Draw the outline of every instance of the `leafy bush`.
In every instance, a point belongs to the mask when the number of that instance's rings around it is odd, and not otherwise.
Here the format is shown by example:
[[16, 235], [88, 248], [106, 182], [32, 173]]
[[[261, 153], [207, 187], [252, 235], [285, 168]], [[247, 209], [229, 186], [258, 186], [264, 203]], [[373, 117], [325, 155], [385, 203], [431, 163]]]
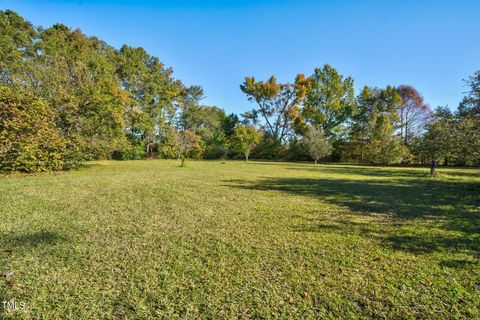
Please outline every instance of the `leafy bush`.
[[227, 139], [224, 134], [220, 132], [221, 133], [214, 133], [212, 137], [206, 142], [204, 157], [206, 159], [223, 159], [227, 157], [229, 152]]
[[257, 159], [283, 159], [286, 152], [286, 147], [282, 144], [269, 137], [264, 137], [256, 147], [252, 151], [251, 157]]
[[8, 86], [0, 86], [0, 170], [7, 171], [36, 172], [59, 170], [72, 164], [68, 162], [69, 150], [67, 142], [61, 135], [54, 122], [55, 113], [46, 103], [30, 94], [20, 91], [16, 91]]
[[397, 137], [389, 137], [383, 140], [373, 140], [366, 146], [365, 151], [365, 158], [366, 162], [373, 164], [379, 164], [383, 165], [385, 164], [400, 163], [404, 158], [407, 154], [407, 148], [401, 143]]
[[138, 160], [145, 159], [146, 155], [145, 149], [143, 145], [137, 145], [133, 146], [130, 146], [123, 149], [114, 151], [112, 154], [112, 158], [116, 160]]
[[231, 138], [231, 145], [232, 149], [238, 152], [244, 156], [247, 161], [248, 161], [251, 152], [254, 147], [259, 143], [262, 136], [262, 132], [258, 131], [254, 126], [238, 125], [234, 130], [234, 132]]
[[285, 153], [284, 160], [289, 161], [309, 161], [312, 159], [309, 153], [308, 146], [308, 145], [304, 139], [299, 139], [295, 138], [288, 144], [288, 148]]

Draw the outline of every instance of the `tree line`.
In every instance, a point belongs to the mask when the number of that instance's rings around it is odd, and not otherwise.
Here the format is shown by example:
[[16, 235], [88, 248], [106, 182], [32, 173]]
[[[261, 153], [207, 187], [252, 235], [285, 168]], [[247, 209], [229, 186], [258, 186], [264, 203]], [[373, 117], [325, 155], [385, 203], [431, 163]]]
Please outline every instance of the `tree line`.
[[365, 86], [358, 95], [355, 95], [353, 78], [343, 76], [329, 64], [321, 68], [316, 68], [311, 76], [298, 75], [293, 83], [280, 84], [273, 76], [265, 81], [258, 81], [254, 78], [246, 77], [241, 89], [256, 107], [242, 115], [253, 126], [259, 127], [265, 134], [260, 147], [255, 150], [254, 155], [263, 158], [282, 158], [294, 160], [306, 160], [312, 157], [315, 161], [323, 158], [335, 161], [351, 161], [370, 164], [409, 164], [442, 163], [446, 165], [480, 165], [480, 72], [475, 73], [467, 82], [470, 89], [455, 113], [444, 107], [438, 107], [432, 111], [421, 95], [413, 86], [403, 85], [396, 87], [377, 88]]
[[411, 86], [364, 87], [359, 94], [355, 94], [353, 78], [343, 76], [329, 64], [317, 69], [309, 76], [299, 74], [292, 83], [279, 83], [274, 76], [261, 82], [252, 77], [246, 77], [240, 88], [253, 106], [252, 110], [239, 115], [229, 114], [219, 107], [201, 104], [205, 94], [200, 86], [188, 86], [173, 77], [173, 70], [143, 49], [126, 45], [116, 49], [95, 37], [87, 36], [77, 29], [58, 24], [46, 29], [34, 26], [14, 11], [0, 11], [0, 170], [35, 172], [73, 168], [90, 159], [118, 159], [173, 158], [177, 159], [196, 158], [214, 159], [227, 158], [301, 160], [351, 161], [369, 164], [420, 164], [441, 162], [446, 165], [480, 165], [480, 71], [467, 80], [470, 90], [454, 113], [444, 106], [431, 110], [419, 92]]

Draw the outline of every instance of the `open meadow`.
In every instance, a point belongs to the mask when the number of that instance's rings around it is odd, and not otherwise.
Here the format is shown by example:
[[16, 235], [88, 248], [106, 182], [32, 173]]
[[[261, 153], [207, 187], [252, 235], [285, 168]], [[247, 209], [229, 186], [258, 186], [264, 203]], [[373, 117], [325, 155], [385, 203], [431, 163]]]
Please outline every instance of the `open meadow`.
[[5, 175], [0, 177], [0, 272], [14, 272], [0, 282], [1, 300], [23, 303], [27, 309], [16, 311], [1, 309], [0, 317], [6, 319], [121, 319], [192, 318], [226, 319], [237, 318], [402, 318], [407, 319], [480, 318], [480, 169], [439, 169], [437, 178], [428, 177], [428, 168], [367, 167], [351, 165], [224, 161], [187, 161], [187, 168], [181, 168], [178, 161], [93, 161], [77, 171], [32, 175]]

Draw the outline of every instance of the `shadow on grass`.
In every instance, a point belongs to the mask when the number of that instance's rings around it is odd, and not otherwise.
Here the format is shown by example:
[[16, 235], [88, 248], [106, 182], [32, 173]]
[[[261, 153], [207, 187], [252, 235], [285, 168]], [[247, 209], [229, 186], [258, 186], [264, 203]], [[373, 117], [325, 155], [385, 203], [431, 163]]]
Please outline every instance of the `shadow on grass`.
[[[384, 180], [372, 180], [364, 179], [358, 180], [315, 178], [270, 178], [250, 183], [243, 180], [227, 180], [230, 187], [262, 191], [275, 191], [317, 198], [330, 203], [348, 208], [348, 211], [332, 219], [324, 215], [323, 217], [308, 218], [304, 225], [296, 226], [295, 230], [301, 232], [332, 232], [344, 234], [361, 234], [378, 239], [386, 246], [393, 249], [416, 253], [445, 252], [445, 251], [472, 254], [478, 257], [480, 252], [480, 184], [471, 182], [441, 181], [422, 178], [395, 180], [395, 177], [400, 177], [404, 174], [414, 177], [420, 172], [401, 172], [395, 176], [387, 170], [377, 175], [392, 175], [392, 179]], [[340, 169], [343, 173], [352, 172], [367, 175], [375, 171], [361, 168], [332, 168], [333, 173]], [[392, 227], [390, 234], [382, 233], [381, 223], [385, 223]], [[372, 219], [364, 219], [365, 223], [347, 217], [352, 214], [357, 217], [365, 216]], [[384, 219], [373, 219], [380, 215]]]
[[64, 241], [67, 239], [65, 237], [55, 232], [47, 231], [40, 231], [36, 232], [20, 234], [16, 234], [0, 235], [0, 242], [4, 250], [8, 250], [18, 248], [34, 248], [40, 246], [44, 246], [53, 245], [60, 241]]
[[391, 169], [387, 167], [375, 168], [363, 167], [365, 168], [347, 167], [340, 167], [327, 165], [323, 166], [319, 165], [321, 166], [315, 167], [287, 167], [288, 170], [306, 171], [313, 172], [322, 172], [336, 174], [359, 175], [367, 176], [388, 177], [406, 177], [413, 178], [426, 177], [428, 174], [428, 169], [422, 170], [405, 170]]
[[[104, 164], [96, 163], [82, 163], [78, 168], [77, 170], [85, 170], [96, 169], [101, 168], [106, 166]], [[113, 160], [112, 160], [110, 161], [115, 161]]]
[[[315, 172], [323, 172], [335, 174], [357, 175], [381, 177], [397, 177], [420, 178], [428, 177], [430, 168], [428, 167], [394, 167], [390, 166], [372, 167], [340, 166], [327, 164], [327, 165], [310, 166], [298, 167], [300, 166], [288, 167], [286, 169], [291, 170]], [[461, 168], [439, 167], [439, 171], [441, 175], [455, 177], [480, 178], [480, 171], [475, 168]]]
[[477, 265], [476, 264], [476, 262], [469, 260], [462, 260], [455, 259], [451, 260], [447, 260], [440, 262], [440, 265], [444, 267], [453, 268], [459, 269]]

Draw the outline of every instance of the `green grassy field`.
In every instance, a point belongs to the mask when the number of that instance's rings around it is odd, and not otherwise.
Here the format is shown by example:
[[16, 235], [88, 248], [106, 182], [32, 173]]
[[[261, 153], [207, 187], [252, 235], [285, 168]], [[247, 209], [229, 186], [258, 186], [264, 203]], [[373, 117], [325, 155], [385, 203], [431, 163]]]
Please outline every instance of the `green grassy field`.
[[439, 319], [444, 318], [480, 318], [480, 169], [439, 169], [439, 177], [432, 179], [427, 176], [428, 169], [363, 167], [359, 166], [253, 162], [188, 162], [188, 167], [180, 169], [178, 161], [156, 161], [92, 162], [79, 171], [29, 176], [0, 176], [0, 272], [13, 271], [13, 276], [1, 279], [0, 300], [26, 304], [26, 310], [15, 311], [0, 307], [0, 319], [119, 319], [186, 318], [407, 318]]

